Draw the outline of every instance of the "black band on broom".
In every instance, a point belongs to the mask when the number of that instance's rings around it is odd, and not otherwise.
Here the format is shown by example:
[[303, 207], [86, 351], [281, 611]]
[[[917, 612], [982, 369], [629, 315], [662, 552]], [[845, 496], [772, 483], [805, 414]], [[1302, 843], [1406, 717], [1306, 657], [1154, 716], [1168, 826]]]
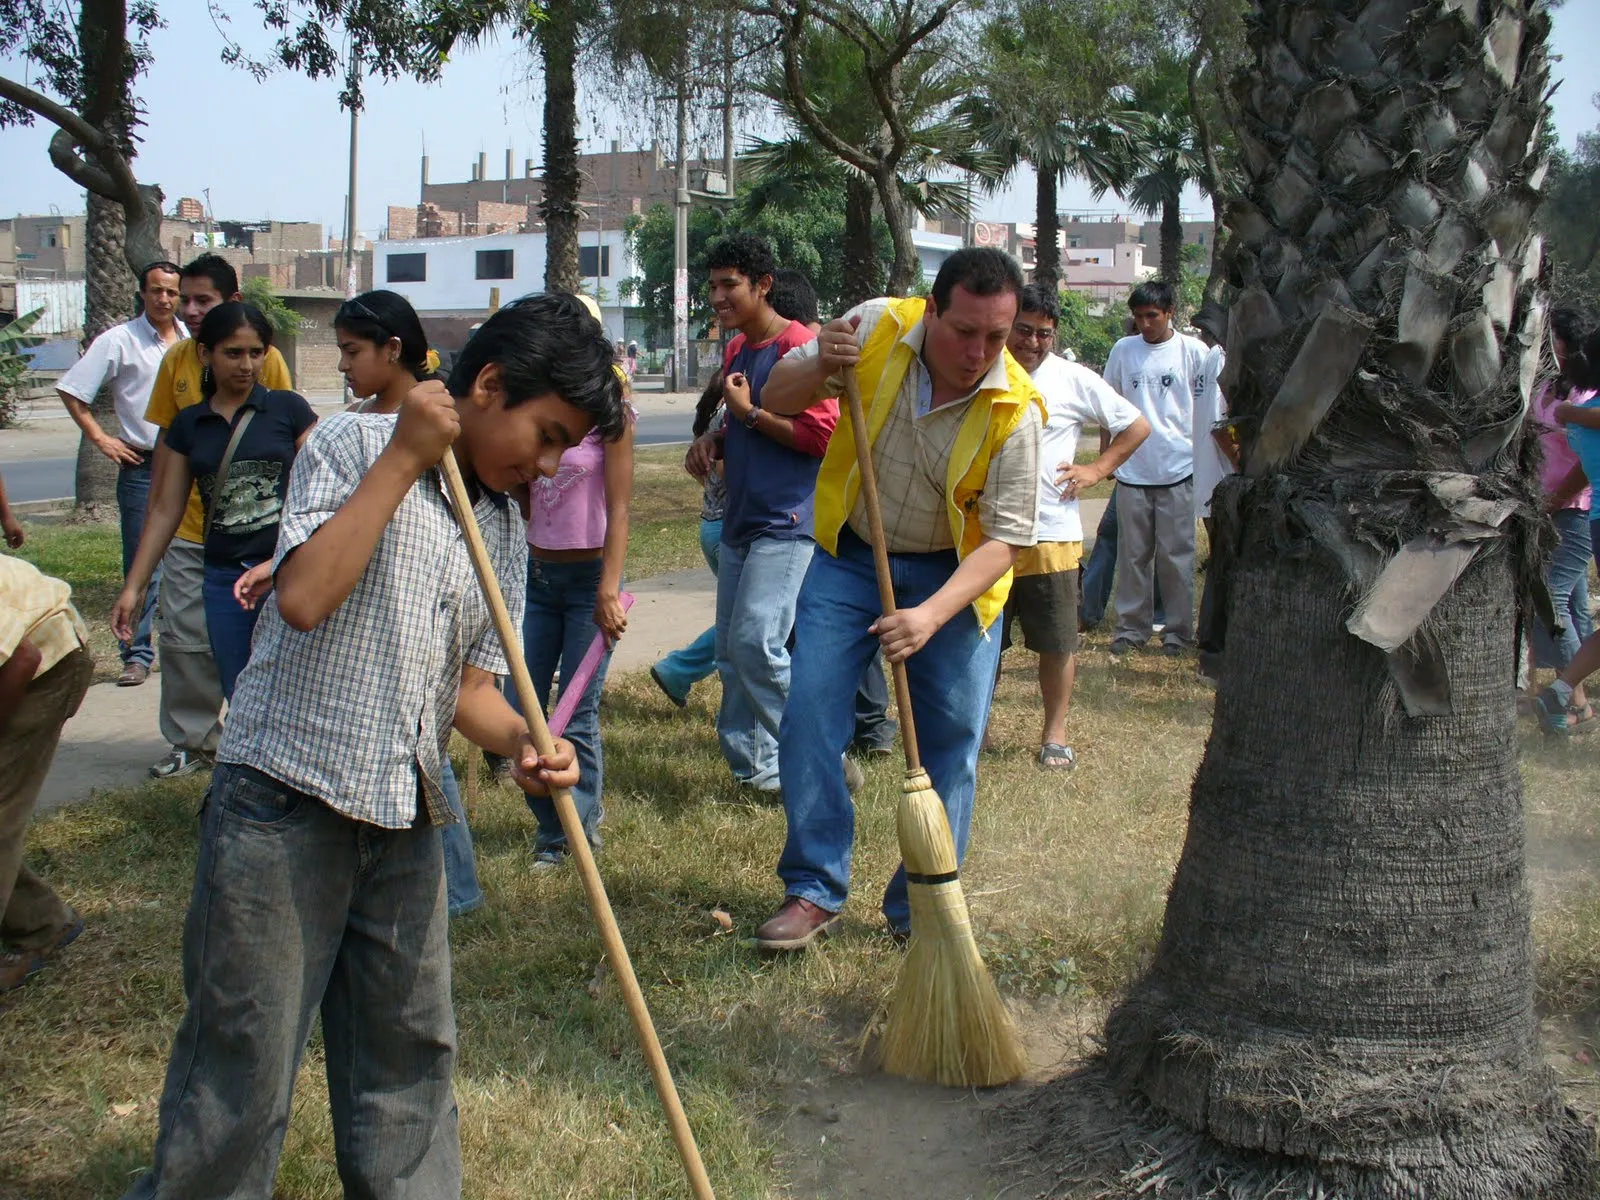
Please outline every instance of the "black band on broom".
[[[920, 761], [905, 662], [894, 662], [892, 672], [907, 769], [896, 820], [899, 845], [907, 876], [912, 922], [910, 941], [891, 1002], [881, 1046], [881, 1065], [888, 1073], [950, 1086], [996, 1086], [1017, 1080], [1027, 1067], [1014, 1026], [979, 953], [959, 876], [954, 841], [945, 809]], [[843, 372], [862, 495], [867, 513], [878, 586], [884, 615], [894, 614], [896, 606], [864, 409], [854, 367]]]
[[[569, 790], [553, 789], [552, 798], [600, 934], [604, 952], [621, 989], [693, 1196], [698, 1200], [714, 1200], [713, 1192], [654, 1027]], [[531, 738], [540, 756], [554, 753], [554, 743], [521, 652], [520, 643], [474, 513], [471, 499], [452, 450], [447, 449], [440, 464], [457, 520], [462, 529], [479, 585], [504, 649]]]

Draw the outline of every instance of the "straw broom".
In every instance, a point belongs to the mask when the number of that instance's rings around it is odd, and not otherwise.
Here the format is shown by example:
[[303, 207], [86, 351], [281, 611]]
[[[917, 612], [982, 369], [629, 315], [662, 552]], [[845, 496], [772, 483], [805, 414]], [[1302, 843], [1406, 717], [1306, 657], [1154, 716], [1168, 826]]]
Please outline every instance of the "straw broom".
[[[618, 982], [659, 1097], [693, 1196], [698, 1200], [714, 1200], [714, 1195], [664, 1055], [569, 790], [552, 790], [552, 797], [599, 932], [607, 960]], [[532, 741], [541, 756], [554, 753], [554, 743], [537, 698], [506, 603], [476, 519], [469, 494], [452, 450], [447, 449], [440, 464], [457, 520], [462, 529], [479, 585], [502, 643]]]
[[[1019, 1079], [1027, 1065], [1010, 1018], [979, 953], [959, 877], [955, 847], [945, 808], [921, 765], [905, 664], [899, 661], [891, 666], [907, 769], [896, 820], [899, 845], [907, 874], [913, 932], [891, 1002], [881, 1049], [881, 1064], [888, 1073], [953, 1086], [997, 1086]], [[864, 409], [854, 368], [843, 372], [883, 614], [894, 614], [896, 607]]]

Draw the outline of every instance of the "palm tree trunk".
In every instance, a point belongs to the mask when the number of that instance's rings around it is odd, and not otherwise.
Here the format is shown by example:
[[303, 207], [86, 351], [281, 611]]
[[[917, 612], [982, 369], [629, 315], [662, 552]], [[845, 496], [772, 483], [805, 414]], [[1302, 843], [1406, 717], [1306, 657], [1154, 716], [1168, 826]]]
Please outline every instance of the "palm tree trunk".
[[882, 294], [882, 282], [873, 225], [874, 209], [874, 194], [871, 181], [853, 174], [845, 178], [844, 253], [842, 274], [844, 287], [843, 303], [850, 307]]
[[1059, 290], [1061, 271], [1061, 253], [1059, 245], [1059, 219], [1057, 210], [1058, 182], [1054, 169], [1036, 166], [1037, 183], [1036, 190], [1036, 263], [1032, 281], [1053, 291]]
[[900, 191], [900, 180], [892, 165], [880, 163], [873, 175], [878, 201], [889, 229], [893, 248], [893, 258], [887, 290], [890, 296], [909, 296], [924, 279], [920, 258], [914, 243], [911, 225], [911, 210]]
[[[1229, 634], [1210, 740], [1192, 791], [1189, 827], [1153, 965], [1107, 1022], [1104, 1068], [1149, 1148], [1135, 1151], [1142, 1185], [1169, 1197], [1339, 1196], [1342, 1200], [1526, 1200], [1594, 1195], [1594, 1130], [1562, 1103], [1539, 1049], [1513, 697], [1520, 595], [1538, 572], [1537, 448], [1523, 418], [1544, 338], [1539, 254], [1530, 230], [1547, 72], [1548, 17], [1534, 0], [1479, 0], [1455, 8], [1384, 0], [1257, 0], [1254, 71], [1239, 84], [1244, 196], [1229, 209], [1240, 294], [1231, 305], [1224, 381], [1245, 467], [1213, 499]], [[1426, 176], [1402, 169], [1421, 154]]]
[[[108, 328], [133, 316], [135, 284], [124, 255], [125, 220], [122, 205], [91, 192], [87, 193], [86, 240], [86, 280], [85, 347]], [[117, 467], [85, 438], [80, 438], [75, 475], [75, 515], [87, 520], [116, 514]], [[91, 406], [91, 413], [103, 428], [115, 432], [119, 427], [109, 386], [101, 389]]]
[[544, 70], [543, 137], [544, 141], [544, 182], [538, 210], [546, 228], [545, 288], [549, 292], [577, 293], [581, 288], [579, 248], [579, 227], [582, 211], [578, 203], [581, 181], [578, 164], [577, 112], [575, 70], [578, 24], [572, 4], [552, 5], [536, 29]]
[[1181, 214], [1181, 197], [1175, 194], [1163, 199], [1160, 233], [1160, 277], [1177, 289], [1181, 283], [1182, 271], [1183, 233]]

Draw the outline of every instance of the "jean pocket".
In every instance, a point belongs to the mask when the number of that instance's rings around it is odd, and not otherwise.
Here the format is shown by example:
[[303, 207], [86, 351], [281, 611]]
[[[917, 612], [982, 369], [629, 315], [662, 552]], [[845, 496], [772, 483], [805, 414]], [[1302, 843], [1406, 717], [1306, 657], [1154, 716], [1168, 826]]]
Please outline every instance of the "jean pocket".
[[310, 798], [303, 793], [284, 785], [272, 782], [261, 776], [237, 773], [220, 785], [212, 787], [209, 799], [217, 804], [227, 813], [253, 825], [270, 826], [281, 825], [309, 806]]

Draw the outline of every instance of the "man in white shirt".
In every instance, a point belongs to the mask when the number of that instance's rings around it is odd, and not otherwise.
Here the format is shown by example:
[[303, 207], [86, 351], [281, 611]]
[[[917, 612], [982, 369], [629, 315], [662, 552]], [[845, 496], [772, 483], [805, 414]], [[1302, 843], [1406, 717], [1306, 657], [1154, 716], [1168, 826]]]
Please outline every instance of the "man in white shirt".
[[[1150, 422], [1092, 371], [1052, 352], [1060, 312], [1055, 291], [1032, 283], [1022, 290], [1019, 312], [1006, 344], [1012, 355], [1029, 374], [1045, 402], [1048, 417], [1041, 436], [1037, 545], [1018, 551], [1001, 643], [1002, 651], [1009, 645], [1012, 622], [1020, 622], [1026, 647], [1039, 655], [1038, 678], [1045, 712], [1037, 765], [1048, 770], [1069, 770], [1076, 765], [1074, 753], [1067, 741], [1066, 722], [1074, 682], [1078, 636], [1078, 570], [1082, 557], [1083, 532], [1078, 499], [1083, 492], [1111, 475], [1150, 434]], [[1081, 428], [1093, 420], [1111, 439], [1092, 463], [1077, 464], [1076, 455]]]
[[1152, 434], [1117, 471], [1118, 553], [1114, 600], [1116, 620], [1112, 654], [1123, 655], [1147, 642], [1152, 634], [1154, 586], [1158, 580], [1166, 614], [1162, 648], [1168, 656], [1176, 656], [1193, 641], [1193, 573], [1195, 546], [1192, 430], [1195, 400], [1204, 388], [1208, 351], [1203, 342], [1174, 330], [1175, 298], [1170, 283], [1154, 279], [1134, 289], [1128, 302], [1137, 332], [1116, 342], [1107, 360], [1104, 379], [1149, 421]]
[[1206, 364], [1204, 387], [1197, 398], [1192, 431], [1195, 515], [1207, 532], [1210, 563], [1202, 592], [1198, 622], [1199, 674], [1204, 681], [1215, 682], [1223, 646], [1226, 622], [1222, 607], [1216, 601], [1214, 585], [1222, 565], [1211, 510], [1213, 492], [1224, 478], [1239, 471], [1238, 449], [1227, 423], [1227, 405], [1219, 383], [1226, 357], [1217, 332], [1205, 327], [1205, 313], [1195, 320], [1210, 348]]
[[[165, 351], [184, 337], [174, 317], [179, 297], [179, 266], [163, 260], [149, 265], [141, 272], [139, 288], [143, 311], [133, 319], [110, 328], [93, 341], [76, 364], [59, 380], [57, 392], [86, 440], [118, 465], [117, 499], [120, 515], [124, 575], [140, 541], [151, 482], [153, 449], [159, 429], [143, 418]], [[118, 686], [138, 686], [148, 678], [154, 656], [151, 638], [152, 620], [159, 591], [159, 573], [153, 580], [132, 642], [120, 645], [122, 668]], [[117, 429], [108, 433], [95, 418], [90, 407], [101, 388], [109, 384], [114, 401]]]

